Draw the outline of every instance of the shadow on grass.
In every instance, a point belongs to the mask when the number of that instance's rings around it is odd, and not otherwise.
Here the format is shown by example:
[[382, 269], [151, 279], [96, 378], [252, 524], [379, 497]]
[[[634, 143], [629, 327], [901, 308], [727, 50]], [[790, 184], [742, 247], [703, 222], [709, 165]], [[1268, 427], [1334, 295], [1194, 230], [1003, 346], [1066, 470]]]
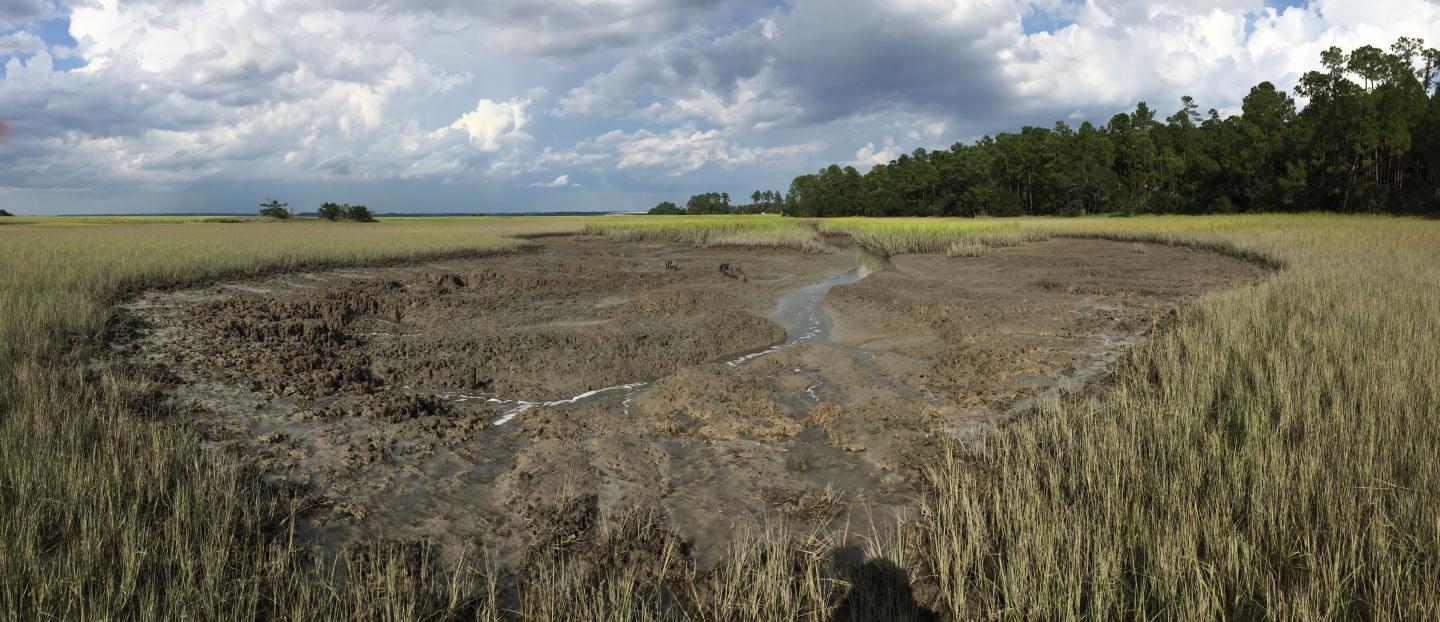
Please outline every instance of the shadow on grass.
[[879, 620], [929, 622], [940, 620], [936, 613], [924, 607], [915, 600], [907, 572], [887, 559], [867, 559], [865, 554], [857, 545], [833, 549], [832, 554], [836, 570], [852, 586], [832, 615], [831, 622], [857, 622]]

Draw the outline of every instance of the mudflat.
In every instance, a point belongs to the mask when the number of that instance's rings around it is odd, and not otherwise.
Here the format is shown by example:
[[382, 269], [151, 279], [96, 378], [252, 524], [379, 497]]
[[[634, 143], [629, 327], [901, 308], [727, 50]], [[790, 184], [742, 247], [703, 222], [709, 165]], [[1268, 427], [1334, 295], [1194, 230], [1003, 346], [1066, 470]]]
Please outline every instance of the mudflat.
[[718, 553], [744, 525], [785, 523], [803, 528], [883, 525], [911, 509], [919, 470], [952, 438], [964, 439], [1043, 399], [1093, 387], [1119, 356], [1196, 295], [1261, 279], [1264, 268], [1213, 253], [1156, 245], [1056, 238], [960, 259], [910, 254], [883, 260], [843, 248], [816, 255], [787, 250], [621, 242], [600, 235], [539, 238], [523, 253], [390, 267], [285, 274], [195, 288], [147, 291], [121, 307], [126, 327], [112, 343], [130, 361], [166, 381], [168, 397], [209, 443], [313, 498], [304, 535], [325, 547], [366, 539], [427, 540], [451, 548], [479, 544], [508, 557], [550, 537], [557, 511], [582, 499], [601, 514], [636, 507], [659, 511], [701, 564]]

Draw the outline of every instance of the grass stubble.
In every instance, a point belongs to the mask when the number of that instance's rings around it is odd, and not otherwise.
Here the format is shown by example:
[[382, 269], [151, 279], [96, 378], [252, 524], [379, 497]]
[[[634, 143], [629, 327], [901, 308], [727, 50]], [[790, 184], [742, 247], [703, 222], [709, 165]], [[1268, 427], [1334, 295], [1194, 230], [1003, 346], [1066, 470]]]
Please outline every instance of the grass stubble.
[[[1267, 262], [1281, 269], [1262, 283], [1206, 295], [1119, 362], [1104, 394], [1046, 403], [976, 443], [956, 446], [929, 470], [919, 519], [855, 549], [832, 533], [790, 534], [782, 526], [760, 527], [713, 570], [695, 572], [657, 517], [639, 511], [603, 519], [586, 540], [540, 546], [519, 571], [505, 576], [481, 550], [454, 565], [441, 565], [415, 544], [373, 543], [363, 553], [322, 559], [295, 537], [296, 501], [220, 456], [205, 453], [194, 433], [168, 416], [157, 386], [141, 372], [113, 365], [86, 372], [114, 295], [140, 284], [182, 282], [239, 273], [514, 249], [513, 235], [582, 229], [577, 221], [465, 219], [361, 225], [145, 223], [26, 223], [0, 232], [0, 612], [13, 619], [659, 619], [739, 620], [924, 618], [911, 597], [949, 619], [1437, 619], [1440, 611], [1440, 452], [1440, 223], [1412, 219], [1304, 215], [992, 220], [834, 220], [821, 223], [773, 218], [619, 218], [587, 221], [586, 231], [629, 238], [822, 250], [819, 235], [840, 232], [876, 253], [944, 252], [960, 261], [995, 247], [1059, 235], [1187, 245]], [[625, 543], [652, 542], [653, 555], [636, 557]]]

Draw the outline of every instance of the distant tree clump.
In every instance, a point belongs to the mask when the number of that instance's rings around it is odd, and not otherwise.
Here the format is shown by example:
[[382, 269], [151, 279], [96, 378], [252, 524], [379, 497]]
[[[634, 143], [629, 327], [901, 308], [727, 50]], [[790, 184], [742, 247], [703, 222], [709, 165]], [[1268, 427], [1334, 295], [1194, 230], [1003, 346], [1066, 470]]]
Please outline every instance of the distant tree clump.
[[346, 205], [346, 219], [358, 222], [375, 222], [376, 220], [368, 207], [361, 205]]
[[781, 213], [783, 209], [783, 194], [778, 191], [767, 191], [755, 190], [751, 195], [752, 203], [734, 206], [733, 212], [739, 214], [750, 214]]
[[289, 220], [293, 215], [289, 208], [288, 203], [282, 203], [277, 200], [270, 199], [260, 205], [261, 208], [259, 212], [261, 216], [272, 218], [278, 220]]
[[4, 209], [0, 209], [0, 217], [11, 217], [14, 215], [13, 214]]
[[686, 213], [690, 215], [701, 215], [728, 214], [732, 213], [729, 203], [728, 193], [720, 193], [712, 192], [692, 196], [687, 202]]
[[647, 213], [654, 215], [679, 215], [748, 214], [781, 213], [784, 207], [783, 194], [778, 191], [756, 191], [751, 194], [752, 203], [746, 204], [732, 204], [730, 195], [726, 192], [713, 192], [694, 195], [688, 200], [685, 208], [681, 208], [670, 202], [662, 202]]
[[339, 204], [331, 202], [322, 204], [318, 211], [319, 218], [326, 221], [349, 220], [357, 222], [375, 222], [373, 215], [367, 207], [362, 205]]
[[[1089, 213], [1208, 213], [1306, 210], [1440, 214], [1440, 50], [1425, 47], [1420, 39], [1401, 38], [1387, 50], [1365, 45], [1348, 53], [1334, 46], [1321, 54], [1321, 69], [1303, 74], [1294, 93], [1308, 102], [1301, 109], [1293, 97], [1267, 81], [1255, 86], [1244, 99], [1239, 115], [1223, 117], [1214, 109], [1202, 114], [1194, 99], [1182, 96], [1178, 110], [1163, 119], [1144, 102], [1098, 126], [1086, 121], [1076, 128], [1059, 121], [1052, 128], [1030, 127], [931, 152], [921, 148], [863, 173], [850, 166], [835, 165], [795, 178], [783, 199], [783, 214], [804, 217], [859, 215], [880, 216], [1079, 215]], [[766, 200], [752, 194], [753, 206]]]

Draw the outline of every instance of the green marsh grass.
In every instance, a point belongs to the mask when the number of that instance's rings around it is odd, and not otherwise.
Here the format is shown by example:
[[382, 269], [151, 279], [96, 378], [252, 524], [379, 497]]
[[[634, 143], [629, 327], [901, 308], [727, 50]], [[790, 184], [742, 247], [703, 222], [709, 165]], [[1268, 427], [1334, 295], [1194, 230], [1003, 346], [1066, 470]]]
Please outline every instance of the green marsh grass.
[[814, 225], [808, 221], [768, 215], [751, 216], [665, 216], [649, 217], [627, 216], [605, 218], [586, 224], [586, 233], [606, 235], [626, 240], [690, 243], [705, 246], [732, 246], [786, 248], [809, 252], [824, 252], [827, 246], [818, 238]]
[[[577, 220], [468, 219], [352, 225], [301, 223], [32, 223], [0, 228], [0, 611], [9, 619], [334, 619], [429, 620], [569, 617], [575, 619], [822, 620], [856, 611], [851, 619], [919, 617], [901, 594], [910, 592], [948, 619], [1163, 619], [1412, 620], [1440, 618], [1440, 341], [1440, 222], [1400, 218], [1299, 215], [927, 221], [826, 220], [820, 229], [860, 231], [884, 252], [951, 252], [1058, 235], [1183, 245], [1260, 261], [1279, 269], [1263, 282], [1206, 295], [1173, 319], [1158, 318], [1154, 335], [1121, 361], [1103, 394], [1045, 405], [930, 467], [920, 520], [862, 552], [869, 575], [834, 563], [835, 535], [765, 532], [741, 544], [711, 572], [698, 573], [669, 556], [644, 565], [623, 554], [602, 565], [558, 550], [516, 585], [500, 585], [481, 554], [442, 572], [399, 552], [319, 565], [293, 536], [294, 502], [202, 448], [192, 432], [170, 420], [144, 375], [118, 368], [87, 376], [76, 363], [91, 356], [114, 294], [130, 286], [288, 268], [506, 250], [512, 236], [583, 228], [582, 222], [640, 238], [715, 243], [743, 234], [798, 237], [813, 226], [804, 221], [625, 217]], [[658, 528], [649, 518], [620, 516], [606, 528], [625, 532]]]
[[848, 235], [859, 245], [877, 254], [892, 255], [911, 253], [945, 253], [953, 257], [982, 255], [985, 247], [1011, 246], [1045, 237], [1045, 230], [1023, 226], [1015, 219], [893, 218], [836, 218], [818, 221], [821, 232]]
[[1430, 586], [1440, 584], [1440, 320], [1440, 223], [1422, 220], [1308, 215], [1061, 220], [1021, 224], [1064, 235], [1174, 244], [1218, 250], [1284, 267], [1265, 282], [1205, 296], [1121, 363], [1102, 399], [1073, 399], [1033, 413], [976, 446], [955, 448], [952, 459], [931, 467], [931, 493], [917, 530], [929, 555], [917, 574], [936, 578], [942, 597], [937, 605], [952, 618], [1059, 619], [1437, 619], [1440, 601]]

